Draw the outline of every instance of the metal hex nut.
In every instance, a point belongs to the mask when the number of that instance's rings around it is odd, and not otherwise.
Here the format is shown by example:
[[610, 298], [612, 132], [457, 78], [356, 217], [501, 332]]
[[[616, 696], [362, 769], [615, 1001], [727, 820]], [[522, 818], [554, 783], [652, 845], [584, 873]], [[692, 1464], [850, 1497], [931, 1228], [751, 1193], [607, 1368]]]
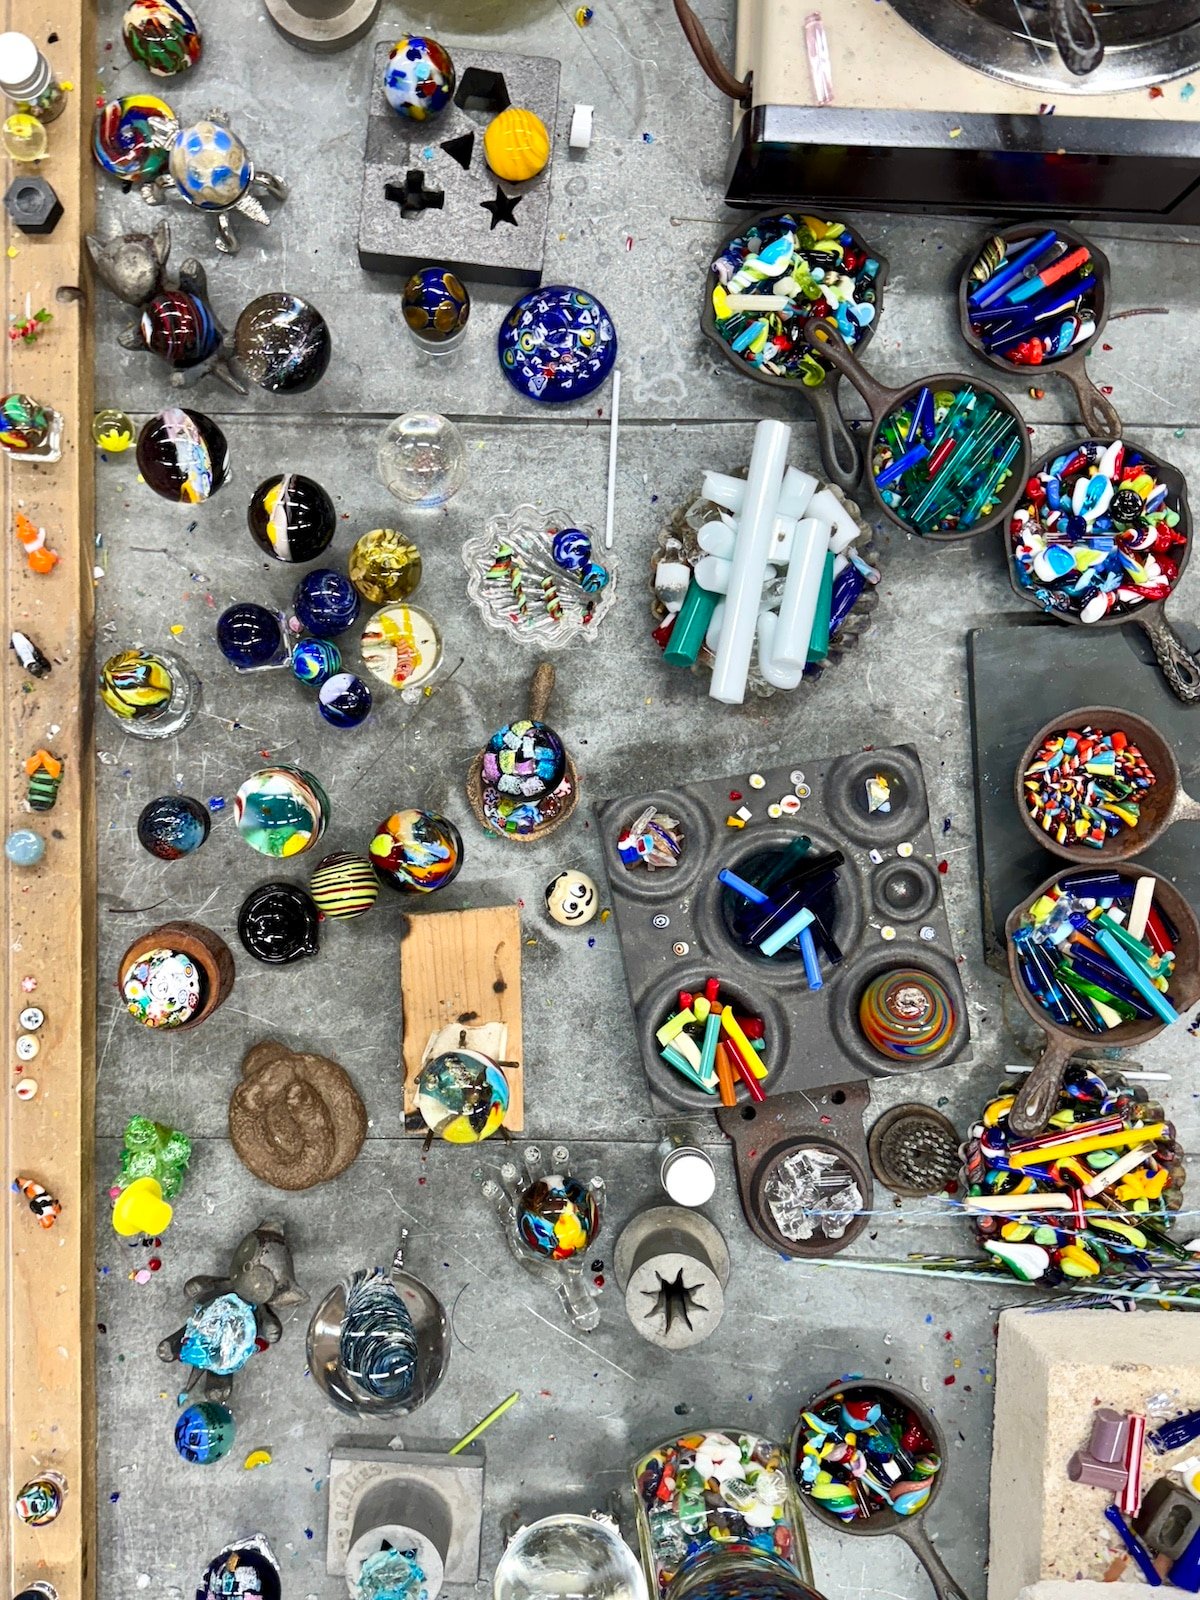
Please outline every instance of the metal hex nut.
[[63, 214], [63, 206], [50, 184], [44, 178], [20, 176], [12, 181], [4, 196], [4, 207], [13, 223], [19, 230], [27, 234], [50, 234]]

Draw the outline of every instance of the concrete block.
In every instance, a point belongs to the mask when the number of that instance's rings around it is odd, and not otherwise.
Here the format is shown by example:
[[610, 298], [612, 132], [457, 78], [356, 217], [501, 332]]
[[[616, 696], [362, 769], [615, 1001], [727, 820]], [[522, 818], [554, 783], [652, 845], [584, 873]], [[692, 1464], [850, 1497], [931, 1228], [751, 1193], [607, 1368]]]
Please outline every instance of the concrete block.
[[[998, 1343], [991, 1485], [988, 1600], [1015, 1600], [1031, 1585], [1038, 1585], [1036, 1600], [1069, 1600], [1094, 1600], [1082, 1582], [1043, 1584], [1038, 1580], [1099, 1580], [1120, 1548], [1102, 1512], [1112, 1497], [1103, 1490], [1068, 1480], [1067, 1459], [1088, 1442], [1095, 1406], [1145, 1414], [1152, 1396], [1166, 1396], [1170, 1415], [1200, 1406], [1200, 1346], [1191, 1317], [1175, 1312], [1127, 1313], [1078, 1309], [1046, 1313], [1012, 1309], [1002, 1313]], [[1145, 1453], [1145, 1483], [1167, 1471], [1174, 1457]], [[1063, 1595], [1040, 1593], [1046, 1587], [1063, 1588]]]

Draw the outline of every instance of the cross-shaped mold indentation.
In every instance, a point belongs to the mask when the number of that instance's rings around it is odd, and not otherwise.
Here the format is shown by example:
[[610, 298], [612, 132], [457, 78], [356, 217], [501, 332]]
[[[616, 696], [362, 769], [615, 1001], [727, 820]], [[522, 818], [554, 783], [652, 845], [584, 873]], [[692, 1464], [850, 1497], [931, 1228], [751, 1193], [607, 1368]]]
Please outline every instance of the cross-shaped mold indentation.
[[385, 184], [384, 193], [387, 200], [400, 206], [402, 218], [409, 219], [417, 216], [427, 209], [444, 209], [445, 191], [425, 187], [425, 174], [419, 170], [408, 170], [402, 183], [390, 181]]
[[701, 1283], [688, 1285], [685, 1281], [683, 1268], [670, 1280], [658, 1273], [658, 1288], [640, 1291], [651, 1302], [644, 1314], [647, 1320], [657, 1320], [661, 1325], [661, 1334], [665, 1336], [671, 1332], [677, 1320], [682, 1319], [688, 1330], [693, 1330], [692, 1314], [709, 1309], [696, 1296], [704, 1288]]

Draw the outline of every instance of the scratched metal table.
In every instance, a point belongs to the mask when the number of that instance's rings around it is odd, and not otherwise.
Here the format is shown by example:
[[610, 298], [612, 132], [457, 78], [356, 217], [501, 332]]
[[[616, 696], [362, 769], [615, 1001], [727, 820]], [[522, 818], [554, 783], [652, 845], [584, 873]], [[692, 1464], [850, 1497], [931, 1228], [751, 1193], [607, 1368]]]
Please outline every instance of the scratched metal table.
[[[608, 1181], [601, 1259], [630, 1215], [657, 1199], [655, 1147], [665, 1130], [650, 1115], [611, 921], [582, 935], [555, 928], [541, 912], [541, 887], [564, 864], [602, 874], [587, 807], [553, 841], [522, 851], [482, 837], [463, 801], [464, 770], [484, 736], [521, 707], [534, 656], [483, 630], [466, 596], [458, 547], [489, 515], [530, 499], [603, 520], [608, 397], [549, 414], [522, 401], [501, 379], [492, 350], [506, 296], [481, 291], [466, 348], [447, 363], [420, 357], [403, 331], [394, 285], [359, 272], [353, 240], [371, 41], [325, 61], [292, 52], [254, 5], [207, 0], [205, 58], [193, 81], [165, 91], [184, 115], [225, 106], [257, 160], [287, 177], [293, 193], [265, 231], [245, 224], [237, 260], [218, 257], [205, 219], [173, 211], [174, 259], [200, 254], [225, 323], [258, 293], [283, 288], [313, 299], [330, 321], [336, 354], [322, 384], [292, 401], [201, 383], [188, 402], [216, 416], [230, 439], [234, 482], [201, 509], [174, 508], [138, 483], [132, 454], [97, 462], [99, 651], [140, 640], [179, 650], [204, 679], [204, 712], [178, 741], [146, 747], [99, 722], [100, 912], [98, 1179], [114, 1171], [124, 1121], [141, 1112], [188, 1130], [196, 1157], [156, 1274], [144, 1287], [128, 1279], [134, 1259], [101, 1219], [97, 1239], [101, 1600], [191, 1593], [206, 1562], [229, 1538], [263, 1530], [282, 1561], [288, 1595], [334, 1600], [345, 1588], [323, 1570], [329, 1444], [350, 1431], [304, 1374], [304, 1309], [235, 1382], [238, 1444], [216, 1467], [186, 1467], [170, 1443], [182, 1370], [159, 1364], [154, 1345], [184, 1318], [183, 1280], [220, 1268], [240, 1235], [266, 1216], [284, 1220], [309, 1295], [388, 1251], [401, 1225], [411, 1229], [410, 1263], [453, 1309], [454, 1363], [438, 1396], [399, 1432], [409, 1444], [452, 1440], [514, 1387], [523, 1400], [488, 1436], [482, 1594], [499, 1552], [503, 1517], [602, 1506], [638, 1451], [686, 1424], [752, 1426], [784, 1437], [806, 1395], [846, 1370], [878, 1371], [927, 1394], [952, 1443], [933, 1533], [970, 1594], [984, 1586], [994, 1316], [1021, 1292], [789, 1264], [756, 1243], [739, 1216], [729, 1155], [710, 1118], [691, 1131], [712, 1148], [721, 1180], [711, 1212], [734, 1251], [725, 1318], [714, 1338], [686, 1355], [667, 1357], [635, 1336], [611, 1282], [603, 1291], [601, 1328], [584, 1339], [569, 1331], [548, 1288], [518, 1276], [471, 1178], [474, 1155], [401, 1138], [397, 896], [360, 923], [327, 930], [318, 961], [275, 972], [245, 958], [233, 930], [241, 897], [270, 871], [235, 837], [231, 796], [264, 754], [310, 768], [328, 784], [335, 813], [327, 848], [361, 848], [378, 818], [400, 804], [444, 809], [464, 828], [467, 865], [439, 906], [521, 901], [529, 1137], [562, 1140]], [[545, 277], [594, 290], [617, 318], [624, 383], [615, 530], [623, 590], [598, 642], [562, 653], [553, 719], [580, 763], [587, 796], [629, 792], [667, 772], [683, 780], [907, 740], [923, 750], [952, 930], [970, 1001], [975, 1063], [877, 1087], [873, 1112], [911, 1096], [937, 1102], [963, 1128], [1007, 1062], [1028, 1059], [1034, 1043], [1003, 982], [982, 964], [963, 642], [967, 628], [1019, 615], [994, 541], [932, 549], [882, 530], [882, 605], [860, 651], [805, 692], [718, 711], [697, 679], [665, 670], [649, 635], [646, 566], [665, 514], [695, 494], [702, 469], [744, 464], [759, 415], [794, 421], [793, 462], [815, 462], [809, 416], [730, 373], [699, 336], [696, 314], [708, 257], [729, 226], [720, 197], [729, 113], [690, 60], [666, 1], [604, 0], [583, 31], [568, 0], [446, 2], [406, 16], [444, 38], [553, 55], [564, 63]], [[237, 678], [215, 650], [215, 616], [234, 598], [288, 603], [296, 572], [263, 560], [244, 527], [249, 491], [269, 471], [302, 470], [328, 486], [343, 520], [331, 556], [397, 512], [373, 474], [375, 442], [387, 419], [418, 406], [456, 418], [469, 443], [470, 481], [443, 514], [399, 517], [426, 557], [420, 602], [439, 620], [456, 674], [415, 706], [385, 695], [360, 733], [333, 732], [290, 677]], [[1094, 364], [1138, 440], [1189, 470], [1198, 464], [1190, 362], [1200, 325], [1194, 239], [1102, 228], [1119, 306], [1171, 305], [1170, 316], [1112, 322]], [[337, 1183], [296, 1196], [266, 1189], [237, 1162], [225, 1137], [226, 1105], [247, 1045], [269, 1035], [334, 1056], [355, 1076], [372, 1120], [363, 1154]], [[951, 284], [976, 230], [968, 223], [872, 217], [858, 221], [892, 259], [887, 312], [870, 359], [886, 382], [969, 362], [957, 345]], [[231, 1001], [196, 1034], [154, 1039], [122, 1017], [111, 975], [133, 933], [176, 915], [205, 921], [234, 945], [239, 976]], [[809, 1525], [819, 1585], [832, 1600], [875, 1594], [926, 1600], [928, 1581], [896, 1541], [865, 1547]], [[171, 399], [163, 367], [115, 347], [125, 308], [97, 293], [98, 405], [121, 405], [139, 422]], [[227, 801], [201, 854], [176, 865], [157, 864], [137, 846], [134, 822], [149, 797], [174, 790]], [[896, 1203], [883, 1191], [855, 1258], [968, 1249], [965, 1228], [939, 1202]], [[1196, 1043], [1181, 1026], [1162, 1035], [1141, 1059], [1176, 1075], [1172, 1106], [1194, 1149]], [[119, 45], [119, 3], [104, 5], [99, 81], [108, 96], [150, 86]], [[1037, 453], [1071, 434], [1064, 390], [1027, 403]], [[145, 226], [141, 202], [97, 178], [102, 232]], [[582, 157], [566, 153], [572, 103], [596, 105], [596, 140]], [[711, 0], [704, 20], [727, 49], [733, 3]], [[1200, 569], [1192, 567], [1176, 609], [1184, 617], [1200, 595]], [[272, 1464], [247, 1474], [241, 1461], [260, 1445]]]

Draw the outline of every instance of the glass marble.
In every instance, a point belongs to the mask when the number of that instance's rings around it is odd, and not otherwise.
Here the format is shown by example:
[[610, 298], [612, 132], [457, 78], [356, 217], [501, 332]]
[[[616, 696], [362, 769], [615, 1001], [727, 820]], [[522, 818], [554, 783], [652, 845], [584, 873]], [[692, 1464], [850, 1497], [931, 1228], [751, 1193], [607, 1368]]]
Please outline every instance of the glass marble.
[[510, 1096], [507, 1080], [500, 1066], [483, 1053], [463, 1048], [435, 1056], [422, 1068], [417, 1081], [417, 1102], [420, 1115], [433, 1133], [450, 1143], [464, 1144], [482, 1141], [498, 1130], [508, 1109]]
[[198, 707], [200, 696], [199, 682], [181, 659], [164, 651], [150, 652], [140, 649], [128, 649], [114, 654], [104, 662], [99, 675], [99, 690], [102, 703], [127, 734], [144, 739], [172, 738], [190, 723]]
[[376, 605], [409, 599], [420, 583], [422, 567], [420, 552], [414, 544], [393, 528], [372, 529], [359, 538], [351, 549], [348, 564], [349, 577], [363, 599]]
[[35, 866], [43, 859], [46, 847], [43, 838], [32, 829], [23, 828], [15, 830], [8, 835], [5, 842], [5, 855], [13, 866], [24, 868]]
[[521, 1527], [502, 1552], [492, 1585], [495, 1600], [646, 1600], [646, 1582], [635, 1555], [609, 1520], [562, 1512]]
[[309, 891], [313, 901], [322, 916], [338, 920], [351, 920], [363, 915], [375, 905], [379, 890], [379, 882], [368, 859], [348, 852], [337, 852], [321, 860], [309, 880]]
[[323, 833], [329, 818], [329, 801], [321, 785], [313, 775], [295, 767], [280, 765], [255, 771], [239, 788], [234, 803], [236, 825], [243, 839], [260, 854], [275, 858], [288, 858], [315, 846]]
[[188, 504], [198, 504], [210, 498], [229, 480], [228, 446], [223, 432], [211, 418], [200, 412], [179, 407], [169, 407], [147, 421], [139, 431], [136, 454], [139, 472], [148, 486], [165, 499]]
[[409, 413], [396, 419], [388, 425], [377, 452], [377, 470], [380, 480], [395, 498], [414, 507], [434, 509], [444, 505], [461, 488], [466, 472], [466, 453], [461, 434], [453, 423], [439, 414]]
[[439, 115], [450, 104], [456, 85], [456, 72], [448, 51], [434, 39], [416, 35], [400, 37], [391, 49], [384, 71], [383, 86], [385, 98], [397, 115], [415, 122], [425, 122]]
[[187, 71], [199, 61], [202, 53], [202, 36], [194, 18], [179, 0], [133, 0], [126, 10], [122, 20], [122, 38], [131, 57], [157, 77], [172, 77]]
[[445, 353], [459, 346], [466, 332], [471, 309], [470, 293], [460, 279], [446, 268], [431, 266], [419, 270], [408, 279], [402, 295], [402, 309], [407, 327], [418, 345], [435, 353]]
[[6, 153], [14, 162], [35, 162], [45, 157], [49, 148], [49, 136], [43, 122], [29, 112], [15, 111], [6, 117], [0, 128], [0, 140]]
[[341, 670], [342, 658], [337, 646], [325, 639], [306, 638], [299, 641], [293, 648], [291, 663], [293, 673], [300, 683], [316, 687]]
[[218, 1461], [228, 1454], [233, 1445], [236, 1431], [234, 1415], [225, 1405], [214, 1402], [202, 1402], [188, 1406], [179, 1416], [174, 1429], [175, 1449], [184, 1460], [193, 1464], [208, 1464]]
[[300, 887], [284, 882], [268, 882], [258, 886], [247, 895], [239, 911], [237, 927], [240, 941], [249, 954], [261, 962], [272, 965], [286, 965], [318, 952], [318, 910], [310, 895]]
[[179, 191], [189, 203], [201, 209], [220, 211], [235, 206], [249, 188], [253, 170], [246, 148], [238, 136], [222, 121], [206, 118], [176, 131], [168, 154], [168, 170]]
[[321, 313], [303, 298], [284, 292], [271, 292], [255, 299], [240, 313], [233, 336], [236, 359], [255, 384], [272, 393], [288, 394], [304, 392], [314, 387], [328, 368], [332, 347], [329, 327]]
[[104, 408], [95, 413], [92, 424], [92, 439], [97, 448], [108, 453], [119, 454], [128, 449], [134, 442], [134, 426], [128, 415], [118, 409]]
[[589, 1247], [599, 1231], [599, 1211], [595, 1198], [587, 1184], [574, 1176], [553, 1174], [536, 1180], [525, 1189], [518, 1203], [516, 1225], [523, 1243], [535, 1254], [548, 1259], [561, 1260], [570, 1259]]
[[166, 169], [170, 141], [177, 124], [176, 113], [162, 98], [146, 93], [136, 93], [104, 104], [97, 112], [93, 126], [92, 150], [95, 161], [106, 172], [122, 181], [137, 186], [153, 180]]
[[535, 113], [523, 107], [509, 106], [494, 117], [484, 131], [484, 152], [487, 163], [495, 176], [508, 183], [527, 182], [543, 171], [550, 159], [551, 145], [549, 133], [545, 125]]
[[19, 455], [38, 452], [47, 445], [51, 433], [52, 413], [29, 395], [18, 393], [10, 393], [0, 398], [0, 447], [10, 454]]
[[163, 861], [175, 861], [193, 853], [203, 845], [209, 836], [211, 822], [208, 810], [202, 803], [186, 795], [163, 795], [149, 802], [142, 810], [136, 828], [139, 843], [152, 855]]
[[566, 753], [558, 734], [545, 723], [524, 719], [497, 730], [490, 738], [483, 754], [482, 773], [484, 783], [506, 796], [527, 800], [538, 800], [551, 794], [561, 783], [566, 773]]
[[185, 952], [163, 946], [153, 948], [132, 960], [121, 974], [121, 993], [130, 1015], [146, 1027], [154, 1029], [169, 1029], [181, 1027], [193, 1019], [203, 1006], [207, 987], [204, 974], [196, 962]]
[[196, 1600], [280, 1600], [282, 1591], [280, 1568], [266, 1539], [261, 1534], [250, 1538], [236, 1541], [221, 1551], [208, 1565], [196, 1594]]
[[220, 349], [222, 338], [210, 308], [204, 300], [181, 289], [163, 289], [144, 306], [138, 326], [141, 339], [147, 350], [160, 357], [174, 370], [184, 371], [204, 363]]
[[588, 292], [568, 286], [550, 286], [535, 290], [518, 300], [501, 324], [498, 337], [498, 353], [502, 372], [518, 392], [535, 401], [559, 403], [580, 399], [594, 392], [608, 378], [617, 357], [617, 338], [613, 322], [603, 305]]
[[402, 892], [430, 893], [445, 887], [457, 876], [463, 861], [463, 841], [455, 823], [444, 817], [419, 809], [404, 809], [392, 814], [379, 825], [369, 847], [370, 860], [381, 881]]
[[346, 730], [359, 726], [370, 713], [372, 702], [371, 690], [361, 678], [348, 672], [340, 672], [326, 679], [318, 689], [318, 710], [323, 719], [335, 728]]
[[[43, 1471], [35, 1478], [24, 1483], [18, 1491], [14, 1503], [15, 1514], [22, 1523], [33, 1527], [43, 1526], [53, 1522], [62, 1510], [67, 1485], [63, 1475], [52, 1471]], [[51, 1596], [56, 1593], [51, 1589]]]
[[298, 583], [293, 596], [293, 609], [302, 626], [315, 636], [327, 639], [336, 637], [350, 628], [358, 617], [361, 603], [359, 595], [348, 577], [334, 569], [320, 568], [307, 573]]
[[230, 1375], [243, 1367], [254, 1353], [258, 1330], [253, 1306], [235, 1292], [219, 1296], [194, 1310], [185, 1325], [179, 1359], [185, 1364], [221, 1376]]
[[418, 1338], [412, 1315], [389, 1275], [379, 1269], [355, 1272], [347, 1288], [344, 1313], [339, 1334], [339, 1358], [342, 1371], [349, 1382], [377, 1400], [403, 1402], [411, 1395], [418, 1372]]
[[254, 491], [248, 513], [250, 531], [256, 543], [268, 555], [279, 561], [300, 564], [315, 560], [330, 545], [336, 531], [337, 520], [332, 500], [322, 486], [313, 479], [297, 474], [279, 474], [264, 480]]
[[217, 620], [217, 636], [219, 647], [226, 659], [241, 672], [286, 664], [289, 658], [288, 643], [282, 621], [279, 614], [253, 602], [240, 602], [228, 607]]
[[939, 980], [927, 972], [915, 969], [892, 969], [879, 974], [865, 989], [859, 1005], [859, 1022], [864, 1038], [883, 1055], [898, 1060], [931, 1056], [948, 1044], [958, 1017], [953, 1000]]
[[364, 665], [379, 680], [395, 688], [414, 688], [427, 681], [438, 668], [442, 652], [441, 638], [431, 618], [418, 608], [403, 604], [389, 604], [375, 612], [364, 627], [360, 643]]

